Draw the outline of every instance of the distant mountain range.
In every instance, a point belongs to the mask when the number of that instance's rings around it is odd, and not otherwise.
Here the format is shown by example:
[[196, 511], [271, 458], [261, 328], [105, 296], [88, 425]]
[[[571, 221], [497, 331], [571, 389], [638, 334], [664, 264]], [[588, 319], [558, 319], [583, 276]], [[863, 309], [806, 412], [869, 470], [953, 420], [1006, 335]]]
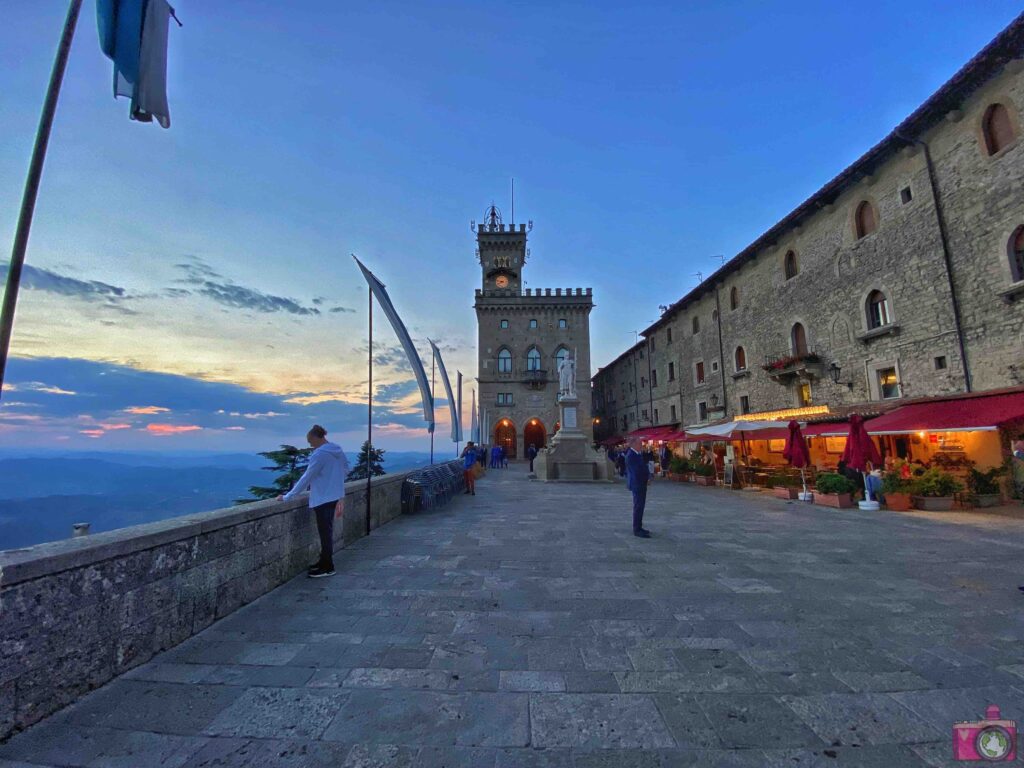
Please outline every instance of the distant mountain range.
[[[236, 499], [247, 498], [249, 486], [270, 484], [273, 474], [262, 469], [267, 463], [261, 456], [245, 454], [144, 454], [91, 452], [46, 454], [12, 459], [12, 451], [0, 452], [0, 551], [70, 537], [73, 523], [89, 522], [93, 533], [231, 506]], [[386, 451], [384, 467], [391, 474], [429, 463], [429, 453]]]

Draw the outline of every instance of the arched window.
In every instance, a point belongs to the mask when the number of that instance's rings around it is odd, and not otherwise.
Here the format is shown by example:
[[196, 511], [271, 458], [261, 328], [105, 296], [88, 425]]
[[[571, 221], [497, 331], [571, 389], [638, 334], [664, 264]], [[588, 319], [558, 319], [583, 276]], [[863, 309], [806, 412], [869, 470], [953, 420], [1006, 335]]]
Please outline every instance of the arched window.
[[881, 328], [891, 323], [891, 314], [888, 300], [884, 293], [879, 290], [873, 290], [868, 296], [866, 305], [868, 325], [869, 329]]
[[806, 332], [803, 325], [798, 322], [793, 325], [791, 332], [792, 353], [801, 356], [808, 354], [808, 348], [806, 336]]
[[855, 232], [858, 239], [862, 238], [869, 234], [873, 233], [877, 228], [877, 219], [874, 207], [867, 201], [862, 201], [858, 206], [855, 213]]
[[738, 346], [735, 351], [735, 370], [738, 372], [746, 370], [746, 356], [744, 347]]
[[502, 348], [498, 354], [498, 372], [503, 373], [510, 373], [512, 370], [512, 356], [508, 349]]
[[730, 310], [736, 310], [739, 306], [739, 292], [737, 287], [733, 286], [730, 290]]
[[560, 347], [555, 354], [555, 358], [556, 370], [558, 370], [563, 362], [568, 356], [568, 349], [564, 347]]
[[999, 103], [989, 106], [985, 113], [982, 124], [982, 128], [987, 154], [991, 156], [1008, 146], [1015, 138], [1015, 134], [1008, 110], [1004, 105]]
[[527, 354], [527, 370], [532, 371], [541, 370], [541, 356], [536, 347], [531, 347]]
[[699, 317], [695, 316], [692, 319], [692, 330], [693, 334], [697, 334], [700, 329], [700, 324]]
[[1024, 280], [1024, 225], [1017, 228], [1010, 240], [1008, 249], [1012, 278], [1015, 282]]
[[790, 250], [786, 254], [784, 258], [784, 269], [785, 279], [787, 280], [791, 279], [797, 275], [799, 271], [799, 267], [797, 255], [794, 251]]

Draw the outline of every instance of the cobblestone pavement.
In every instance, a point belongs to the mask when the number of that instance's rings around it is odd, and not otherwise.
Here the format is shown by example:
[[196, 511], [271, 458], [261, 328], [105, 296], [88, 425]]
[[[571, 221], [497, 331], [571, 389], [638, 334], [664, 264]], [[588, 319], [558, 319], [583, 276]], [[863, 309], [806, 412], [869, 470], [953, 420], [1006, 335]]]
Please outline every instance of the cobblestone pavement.
[[446, 509], [396, 521], [337, 555], [338, 575], [326, 580], [296, 579], [0, 747], [0, 766], [292, 766], [502, 768], [675, 768], [679, 766], [880, 766], [951, 765], [951, 723], [981, 717], [990, 702], [1024, 721], [1024, 596], [1016, 588], [1024, 579], [1024, 521], [980, 515], [909, 515], [832, 510], [755, 495], [658, 481], [651, 486], [646, 523], [655, 536], [648, 541], [631, 536], [628, 496], [621, 485], [540, 485], [515, 466], [482, 479], [476, 497], [461, 497]]

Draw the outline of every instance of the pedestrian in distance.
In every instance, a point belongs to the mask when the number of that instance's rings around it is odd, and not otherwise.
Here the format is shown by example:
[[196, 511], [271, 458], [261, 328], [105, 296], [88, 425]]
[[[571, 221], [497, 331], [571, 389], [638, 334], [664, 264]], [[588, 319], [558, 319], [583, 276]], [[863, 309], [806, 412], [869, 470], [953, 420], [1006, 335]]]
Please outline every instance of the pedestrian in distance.
[[317, 563], [310, 567], [307, 574], [311, 578], [320, 578], [334, 575], [335, 571], [333, 560], [333, 522], [335, 518], [342, 518], [344, 511], [344, 482], [349, 470], [349, 463], [343, 450], [336, 444], [326, 439], [327, 432], [321, 425], [314, 425], [307, 434], [307, 442], [313, 449], [306, 470], [292, 489], [278, 498], [288, 502], [300, 494], [309, 492], [309, 506], [314, 512], [320, 543], [320, 557]]
[[464, 479], [466, 487], [464, 493], [468, 495], [475, 495], [475, 465], [477, 461], [477, 453], [473, 442], [469, 441], [466, 445], [462, 453], [462, 457], [464, 462]]
[[508, 461], [507, 450], [505, 446], [500, 446], [499, 448], [500, 464], [501, 468], [508, 468]]
[[629, 448], [625, 453], [624, 459], [627, 489], [631, 492], [633, 503], [633, 534], [638, 537], [647, 538], [651, 536], [650, 532], [643, 528], [643, 516], [646, 502], [647, 488], [651, 475], [647, 459], [642, 450], [641, 439], [634, 438], [629, 441]]
[[529, 470], [532, 474], [534, 471], [534, 461], [536, 457], [538, 452], [536, 446], [532, 443], [530, 443], [527, 450], [527, 457], [529, 461]]
[[490, 453], [490, 468], [494, 469], [498, 467], [500, 459], [500, 447], [496, 445], [492, 447]]

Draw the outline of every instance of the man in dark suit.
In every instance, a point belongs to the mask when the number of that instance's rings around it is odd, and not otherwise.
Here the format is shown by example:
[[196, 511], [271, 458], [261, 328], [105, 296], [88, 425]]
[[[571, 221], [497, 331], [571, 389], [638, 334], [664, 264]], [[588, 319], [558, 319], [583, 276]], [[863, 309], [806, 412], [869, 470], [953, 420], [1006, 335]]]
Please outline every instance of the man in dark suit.
[[650, 479], [650, 473], [647, 459], [642, 452], [642, 445], [639, 438], [633, 438], [629, 444], [629, 448], [625, 453], [625, 464], [627, 489], [631, 491], [633, 500], [633, 532], [636, 537], [650, 538], [651, 533], [642, 527], [643, 516], [646, 500], [647, 486]]

